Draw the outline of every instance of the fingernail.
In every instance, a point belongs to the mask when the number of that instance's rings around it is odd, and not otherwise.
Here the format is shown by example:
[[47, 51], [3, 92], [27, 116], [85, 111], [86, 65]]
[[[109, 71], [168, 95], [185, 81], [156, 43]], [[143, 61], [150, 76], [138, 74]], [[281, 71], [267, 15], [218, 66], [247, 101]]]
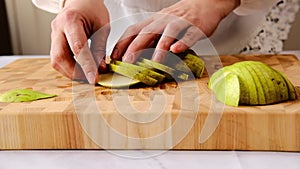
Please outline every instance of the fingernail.
[[152, 60], [157, 62], [161, 62], [162, 58], [162, 55], [159, 53], [155, 53], [152, 59]]
[[175, 44], [173, 45], [172, 45], [170, 49], [171, 49], [172, 52], [177, 53], [181, 52], [182, 51], [182, 47], [184, 47], [180, 44]]
[[123, 62], [132, 63], [133, 61], [133, 55], [131, 54], [124, 56], [122, 59]]
[[114, 49], [113, 54], [112, 52], [111, 58], [114, 60], [118, 60], [119, 56], [119, 50], [118, 49]]
[[101, 73], [105, 73], [107, 70], [107, 66], [105, 62], [106, 61], [102, 61], [100, 64], [99, 69], [100, 74]]
[[91, 72], [90, 71], [87, 75], [87, 79], [90, 84], [94, 84], [95, 82], [95, 74]]

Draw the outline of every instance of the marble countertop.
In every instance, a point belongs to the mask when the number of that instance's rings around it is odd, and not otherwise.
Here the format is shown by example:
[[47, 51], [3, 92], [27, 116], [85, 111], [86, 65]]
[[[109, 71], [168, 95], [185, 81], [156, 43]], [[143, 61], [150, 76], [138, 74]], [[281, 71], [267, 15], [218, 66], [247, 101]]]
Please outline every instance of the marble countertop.
[[[226, 169], [281, 169], [285, 168], [290, 169], [300, 169], [300, 153], [282, 152], [268, 152], [246, 151], [162, 151], [109, 151], [103, 150], [95, 151], [88, 150], [72, 151], [68, 150], [58, 151], [55, 150], [51, 151], [38, 150], [40, 151], [0, 151], [0, 169], [10, 169], [14, 168], [19, 169], [80, 169], [97, 169], [101, 168], [110, 169], [146, 169], [150, 168], [161, 169], [180, 169], [184, 168], [189, 169], [198, 169], [202, 168], [209, 169], [215, 169], [219, 168]], [[0, 68], [17, 59], [22, 58], [48, 57], [49, 56], [0, 56]], [[293, 53], [300, 57], [300, 51], [287, 51], [286, 53]]]

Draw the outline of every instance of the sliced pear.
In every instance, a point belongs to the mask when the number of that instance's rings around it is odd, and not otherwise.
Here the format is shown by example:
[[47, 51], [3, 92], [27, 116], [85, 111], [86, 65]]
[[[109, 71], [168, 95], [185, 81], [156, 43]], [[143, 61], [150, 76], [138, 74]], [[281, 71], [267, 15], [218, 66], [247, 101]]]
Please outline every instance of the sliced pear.
[[[194, 75], [194, 76], [198, 78], [202, 77], [204, 70], [204, 63], [200, 57], [189, 53], [183, 58], [183, 61], [187, 66], [189, 69], [187, 72], [191, 71]], [[186, 69], [180, 65], [182, 64], [178, 64], [177, 63], [176, 68], [182, 71], [183, 71]]]
[[260, 80], [260, 79], [253, 68], [252, 69], [251, 63], [253, 62], [248, 61], [245, 66], [248, 70], [252, 77], [254, 81], [256, 88], [258, 100], [258, 105], [262, 105], [266, 104], [265, 94], [264, 94], [265, 92], [262, 85], [263, 85]]
[[164, 80], [165, 76], [148, 68], [143, 67], [136, 65], [132, 64], [119, 61], [114, 61], [113, 63], [117, 65], [121, 66], [127, 69], [132, 69], [136, 71], [151, 77], [155, 79], [160, 83]]
[[229, 66], [225, 67], [225, 70], [228, 71], [235, 73], [238, 77], [240, 86], [240, 101], [239, 99], [240, 104], [244, 104], [246, 105], [250, 104], [250, 89], [248, 83], [247, 85], [247, 80], [242, 71], [234, 64], [234, 65]]
[[[296, 90], [290, 81], [280, 72], [267, 65], [260, 62], [250, 61], [243, 61], [223, 68], [214, 73], [211, 77], [208, 85], [210, 89], [212, 89], [218, 99], [228, 105], [237, 106], [236, 102], [237, 98], [236, 94], [237, 87], [239, 90], [239, 104], [254, 105], [259, 105], [272, 104], [289, 100], [292, 100], [297, 98]], [[237, 80], [239, 85], [236, 84]], [[233, 98], [226, 98], [231, 97]]]
[[147, 85], [151, 86], [155, 86], [158, 82], [159, 81], [151, 77], [141, 73], [142, 72], [133, 69], [129, 69], [125, 67], [113, 64], [109, 64], [110, 70], [116, 73], [118, 73], [129, 78], [137, 80]]
[[41, 99], [44, 99], [56, 97], [56, 95], [54, 94], [48, 94], [32, 90], [28, 89], [14, 89], [16, 90], [11, 90], [4, 93], [0, 95], [0, 102], [6, 102], [10, 103], [15, 102], [29, 102]]
[[110, 72], [108, 73], [99, 75], [99, 79], [98, 84], [105, 87], [112, 88], [122, 88], [127, 87], [140, 83], [140, 81], [129, 78], [122, 75], [117, 74], [117, 73]]
[[264, 69], [266, 73], [268, 73], [270, 79], [273, 83], [275, 88], [276, 94], [276, 102], [278, 102], [285, 101], [289, 99], [289, 94], [287, 85], [283, 77], [276, 71], [273, 68], [262, 63], [261, 64], [262, 68]]
[[289, 95], [289, 99], [292, 100], [298, 99], [297, 98], [297, 94], [294, 86], [291, 82], [287, 77], [286, 75], [285, 75], [281, 72], [276, 70], [282, 77], [285, 81], [287, 85]]
[[[256, 105], [258, 104], [258, 95], [256, 87], [255, 82], [251, 74], [246, 67], [247, 67], [247, 61], [243, 62], [240, 62], [235, 64], [234, 67], [238, 68], [240, 70], [240, 74], [238, 75], [239, 79], [243, 80], [243, 81], [246, 86], [245, 90], [247, 90], [249, 94], [249, 102], [248, 99], [244, 101], [242, 100], [239, 101], [243, 104]], [[242, 91], [240, 92], [244, 92], [246, 91]]]
[[266, 105], [267, 104], [275, 103], [277, 99], [276, 100], [277, 94], [276, 96], [276, 91], [275, 87], [273, 83], [268, 77], [268, 73], [264, 71], [264, 70], [259, 63], [255, 62], [251, 64], [251, 68], [252, 67], [259, 78], [261, 83], [263, 87], [265, 97], [266, 101]]
[[240, 85], [238, 76], [234, 73], [227, 71], [222, 70], [218, 71], [218, 74], [213, 74], [212, 77], [213, 81], [210, 81], [209, 86], [209, 87], [214, 93], [217, 99], [227, 105], [232, 106], [237, 106], [239, 105], [240, 97]]
[[141, 62], [147, 65], [152, 67], [153, 68], [166, 73], [170, 75], [171, 77], [176, 79], [177, 78], [181, 80], [187, 80], [189, 79], [189, 75], [185, 73], [181, 72], [178, 72], [174, 69], [170, 67], [154, 61], [143, 58], [142, 57]]

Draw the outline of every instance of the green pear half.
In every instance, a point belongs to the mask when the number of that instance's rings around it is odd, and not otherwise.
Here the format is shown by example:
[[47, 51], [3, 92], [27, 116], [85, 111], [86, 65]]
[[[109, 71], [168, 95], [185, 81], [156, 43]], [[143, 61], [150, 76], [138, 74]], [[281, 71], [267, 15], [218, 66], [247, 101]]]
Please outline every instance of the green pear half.
[[[211, 76], [209, 83], [209, 87], [215, 94], [218, 99], [228, 105], [234, 106], [238, 106], [239, 104], [248, 105], [261, 105], [272, 104], [281, 102], [289, 100], [293, 100], [297, 98], [297, 94], [295, 88], [286, 76], [282, 73], [263, 63], [254, 61], [244, 61], [233, 64], [220, 69]], [[239, 93], [239, 101], [236, 105], [237, 98], [236, 93]], [[239, 87], [237, 87], [237, 82], [238, 80]]]

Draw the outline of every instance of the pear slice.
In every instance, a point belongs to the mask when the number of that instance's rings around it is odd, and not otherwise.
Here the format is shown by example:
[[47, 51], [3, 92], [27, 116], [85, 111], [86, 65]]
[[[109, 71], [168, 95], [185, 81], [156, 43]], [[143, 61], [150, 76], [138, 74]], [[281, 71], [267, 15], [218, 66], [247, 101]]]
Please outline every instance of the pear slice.
[[122, 88], [134, 85], [140, 83], [140, 81], [129, 78], [122, 75], [117, 74], [117, 73], [110, 72], [108, 73], [107, 73], [99, 75], [99, 79], [98, 84], [105, 87], [112, 88]]
[[278, 72], [276, 73], [279, 73], [285, 81], [287, 85], [289, 95], [289, 99], [292, 100], [298, 99], [297, 98], [297, 94], [294, 86], [291, 82], [287, 77], [286, 75], [285, 75], [281, 72], [277, 70], [274, 70]]
[[15, 102], [29, 102], [41, 99], [44, 99], [56, 97], [56, 95], [54, 94], [48, 94], [32, 90], [28, 89], [14, 89], [16, 90], [11, 90], [4, 93], [0, 95], [0, 102], [6, 102], [10, 103]]
[[185, 64], [179, 63], [175, 64], [175, 69], [186, 73], [192, 72], [194, 76], [198, 78], [202, 77], [204, 70], [204, 63], [200, 57], [189, 53], [183, 57], [182, 60]]
[[253, 79], [255, 84], [257, 93], [258, 101], [258, 105], [262, 105], [266, 104], [265, 94], [264, 94], [265, 92], [263, 88], [263, 85], [260, 80], [255, 71], [252, 67], [251, 64], [253, 62], [249, 61], [248, 62], [244, 62], [246, 63], [245, 67], [247, 68]]
[[136, 71], [139, 71], [141, 73], [151, 77], [155, 79], [160, 83], [164, 80], [165, 76], [148, 68], [143, 67], [136, 65], [132, 64], [119, 61], [114, 61], [113, 63], [117, 65], [121, 66], [128, 69], [132, 69]]
[[229, 71], [224, 71], [224, 69], [217, 71], [217, 74], [213, 74], [211, 78], [213, 79], [213, 80], [209, 82], [209, 87], [213, 92], [218, 100], [230, 106], [238, 106], [240, 101], [240, 85], [238, 76], [236, 74]]
[[129, 78], [137, 80], [147, 85], [151, 86], [155, 86], [158, 82], [158, 80], [157, 80], [134, 69], [129, 69], [126, 67], [121, 66], [113, 64], [109, 64], [110, 70], [116, 73], [118, 73]]
[[244, 77], [244, 73], [240, 70], [236, 64], [233, 64], [233, 65], [225, 67], [225, 70], [234, 73], [238, 76], [240, 87], [240, 101], [239, 99], [240, 104], [244, 104], [246, 105], [250, 104], [250, 88], [248, 84], [247, 83], [247, 79], [245, 75]]
[[263, 69], [269, 75], [269, 79], [273, 82], [275, 88], [276, 94], [276, 102], [279, 102], [288, 100], [289, 98], [288, 88], [286, 83], [283, 77], [274, 69], [273, 68], [262, 63], [260, 63]]
[[154, 62], [154, 61], [143, 58], [142, 57], [141, 62], [147, 65], [152, 67], [153, 68], [166, 73], [170, 75], [173, 78], [177, 78], [181, 80], [187, 80], [189, 79], [189, 75], [183, 72], [179, 72], [174, 69], [170, 67], [157, 62]]
[[273, 83], [268, 77], [268, 73], [264, 71], [264, 70], [259, 63], [255, 62], [251, 64], [251, 66], [257, 75], [261, 83], [263, 88], [266, 101], [266, 105], [267, 104], [275, 103], [277, 99], [276, 98], [276, 91], [275, 87]]
[[249, 102], [248, 99], [244, 101], [242, 100], [240, 100], [241, 104], [256, 105], [258, 104], [258, 95], [256, 87], [255, 82], [252, 75], [247, 68], [247, 61], [244, 62], [240, 62], [235, 64], [234, 67], [236, 67], [240, 72], [239, 76], [238, 74], [239, 79], [243, 80], [243, 83], [246, 85], [244, 90], [246, 90], [248, 91], [240, 91], [242, 92], [240, 93], [249, 91], [248, 92], [249, 94]]

